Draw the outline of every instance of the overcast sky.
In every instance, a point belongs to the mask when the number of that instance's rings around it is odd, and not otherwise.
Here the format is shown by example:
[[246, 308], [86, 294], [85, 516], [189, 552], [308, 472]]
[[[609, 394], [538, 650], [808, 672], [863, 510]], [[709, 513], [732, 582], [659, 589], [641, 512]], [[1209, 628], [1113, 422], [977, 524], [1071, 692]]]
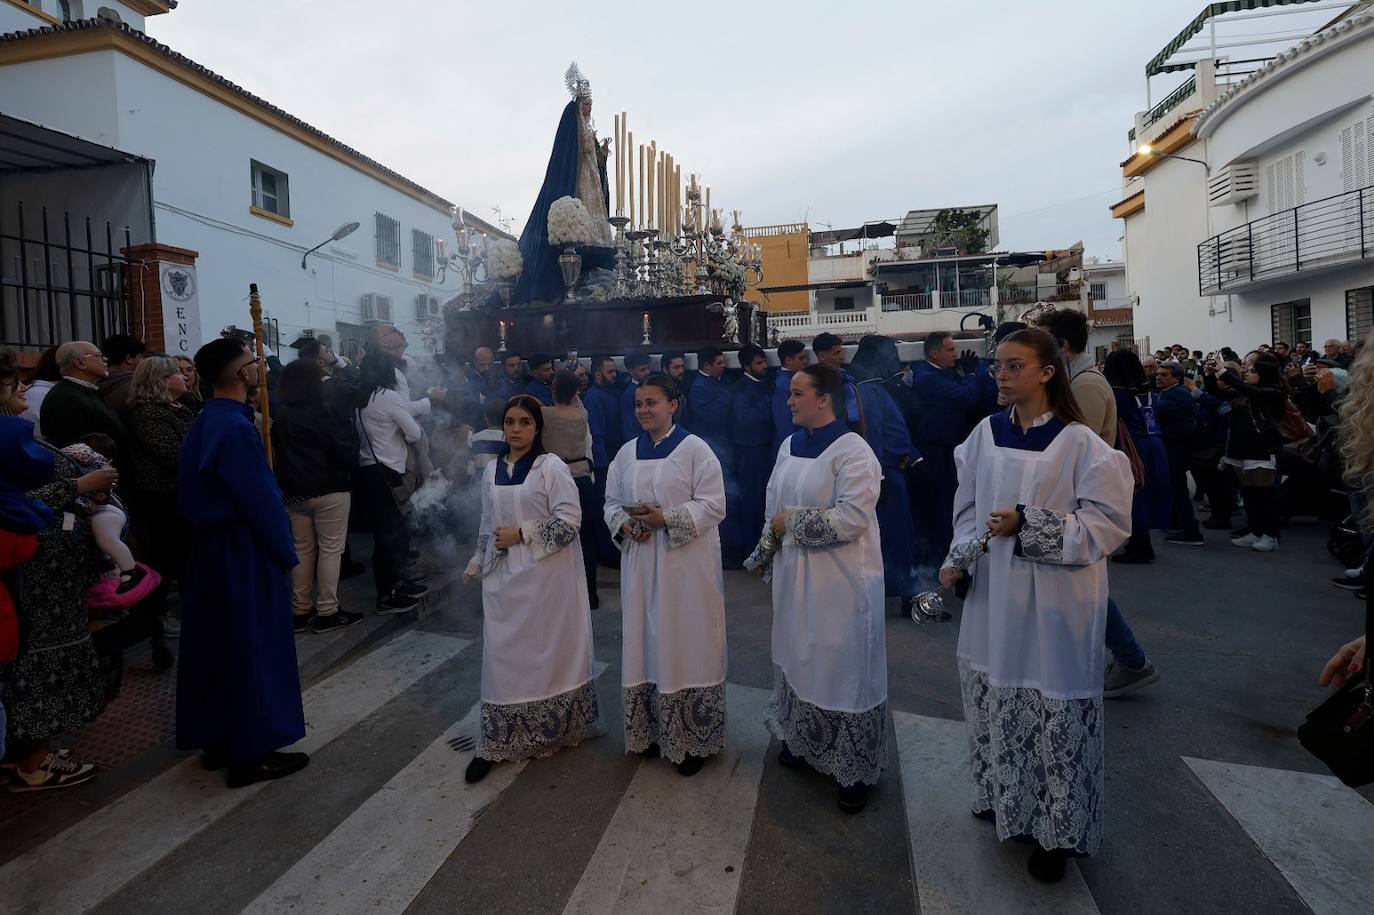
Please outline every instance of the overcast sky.
[[[311, 0], [183, 0], [174, 12], [148, 20], [149, 33], [171, 47], [384, 164], [489, 219], [498, 205], [517, 234], [537, 193], [566, 94], [562, 73], [575, 58], [592, 84], [600, 133], [613, 134], [613, 112], [626, 109], [637, 142], [654, 139], [713, 187], [713, 205], [741, 209], [747, 226], [799, 221], [840, 228], [928, 207], [998, 203], [1003, 249], [1035, 250], [1084, 241], [1089, 254], [1119, 257], [1119, 225], [1106, 210], [1117, 198], [1133, 113], [1144, 106], [1144, 64], [1203, 7], [1201, 0], [1159, 0], [1146, 4], [1090, 0], [898, 2], [622, 3]], [[1171, 87], [1158, 78], [1156, 100]]]

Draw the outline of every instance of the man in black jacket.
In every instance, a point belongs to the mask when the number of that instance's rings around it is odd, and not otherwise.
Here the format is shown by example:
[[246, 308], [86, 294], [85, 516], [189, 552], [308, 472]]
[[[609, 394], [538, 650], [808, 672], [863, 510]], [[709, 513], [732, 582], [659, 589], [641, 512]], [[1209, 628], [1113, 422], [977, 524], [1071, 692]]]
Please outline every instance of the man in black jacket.
[[45, 440], [57, 448], [65, 447], [92, 433], [102, 433], [111, 437], [121, 449], [127, 441], [127, 429], [114, 411], [102, 399], [98, 385], [108, 374], [105, 358], [97, 347], [86, 341], [73, 341], [59, 347], [56, 358], [62, 378], [46, 396], [40, 409], [40, 424]]
[[1194, 513], [1187, 480], [1187, 475], [1197, 429], [1197, 408], [1192, 394], [1183, 383], [1184, 370], [1179, 362], [1164, 362], [1157, 367], [1156, 382], [1159, 392], [1155, 400], [1155, 417], [1160, 428], [1168, 459], [1174, 515], [1178, 530], [1165, 538], [1169, 544], [1202, 546], [1205, 542]]

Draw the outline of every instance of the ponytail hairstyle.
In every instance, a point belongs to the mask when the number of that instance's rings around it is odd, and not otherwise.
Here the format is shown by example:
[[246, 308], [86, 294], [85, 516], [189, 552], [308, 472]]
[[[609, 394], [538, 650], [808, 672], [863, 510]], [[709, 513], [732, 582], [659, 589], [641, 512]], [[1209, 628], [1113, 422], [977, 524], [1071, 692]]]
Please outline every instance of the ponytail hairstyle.
[[846, 422], [851, 430], [862, 436], [866, 433], [862, 405], [858, 400], [857, 388], [854, 393], [859, 412], [859, 420], [855, 423], [848, 423], [845, 396], [845, 381], [843, 375], [837, 368], [818, 362], [806, 366], [796, 374], [807, 376], [817, 393], [830, 396], [833, 409], [837, 418]]
[[681, 403], [681, 396], [677, 386], [670, 376], [662, 372], [651, 374], [641, 383], [641, 387], [655, 387], [661, 390], [667, 400]]
[[1059, 346], [1053, 336], [1045, 330], [1038, 328], [1029, 328], [1013, 332], [1002, 340], [1000, 344], [1015, 344], [1033, 350], [1041, 366], [1053, 368], [1053, 373], [1045, 385], [1051, 409], [1055, 416], [1065, 423], [1085, 423], [1084, 417], [1073, 395], [1069, 378], [1064, 366]]
[[517, 394], [509, 399], [502, 414], [502, 423], [503, 427], [505, 417], [514, 408], [518, 408], [528, 413], [532, 417], [535, 424], [536, 432], [528, 454], [533, 457], [546, 453], [542, 441], [542, 435], [544, 424], [543, 406], [539, 400], [531, 395], [525, 394]]

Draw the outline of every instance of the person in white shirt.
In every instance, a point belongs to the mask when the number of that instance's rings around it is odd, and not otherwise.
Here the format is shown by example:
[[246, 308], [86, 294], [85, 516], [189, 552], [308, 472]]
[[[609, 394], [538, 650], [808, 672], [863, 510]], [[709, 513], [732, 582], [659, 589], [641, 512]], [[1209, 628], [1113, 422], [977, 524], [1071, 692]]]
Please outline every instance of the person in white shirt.
[[378, 351], [363, 358], [353, 417], [359, 442], [359, 464], [354, 505], [364, 523], [371, 526], [374, 537], [373, 560], [378, 614], [404, 613], [416, 609], [416, 600], [428, 591], [421, 581], [404, 579], [404, 567], [409, 551], [409, 535], [403, 512], [408, 494], [404, 491], [410, 447], [421, 440], [421, 430], [404, 398], [398, 391], [393, 357]]
[[1067, 857], [1094, 854], [1102, 841], [1104, 786], [1103, 679], [1108, 578], [1106, 558], [1129, 537], [1134, 483], [1128, 460], [1084, 423], [1054, 338], [1040, 328], [1014, 332], [998, 345], [992, 368], [1001, 395], [1012, 406], [983, 420], [955, 453], [959, 487], [954, 501], [954, 542], [940, 572], [941, 586], [953, 589], [971, 575], [972, 583], [964, 603], [957, 652], [965, 715], [970, 737], [974, 814], [995, 824], [999, 838], [1035, 842], [1027, 867], [1035, 879], [1053, 883], [1063, 878]]
[[26, 392], [27, 407], [20, 416], [34, 424], [34, 439], [41, 439], [40, 409], [43, 400], [47, 394], [62, 377], [56, 361], [57, 346], [52, 346], [42, 353], [35, 369], [35, 379]]

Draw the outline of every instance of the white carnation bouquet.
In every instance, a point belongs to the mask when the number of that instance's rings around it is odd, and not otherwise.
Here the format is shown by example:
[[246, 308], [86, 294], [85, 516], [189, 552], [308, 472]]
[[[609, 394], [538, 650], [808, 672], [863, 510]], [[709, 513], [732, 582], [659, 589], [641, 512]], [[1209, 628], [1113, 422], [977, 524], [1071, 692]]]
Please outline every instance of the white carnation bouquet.
[[558, 246], [585, 244], [592, 238], [591, 219], [582, 201], [574, 196], [565, 196], [554, 201], [550, 207], [548, 215], [548, 232], [550, 245]]
[[512, 241], [501, 239], [492, 243], [488, 250], [487, 263], [487, 272], [490, 277], [497, 280], [509, 280], [518, 277], [523, 269], [523, 260], [518, 245]]

